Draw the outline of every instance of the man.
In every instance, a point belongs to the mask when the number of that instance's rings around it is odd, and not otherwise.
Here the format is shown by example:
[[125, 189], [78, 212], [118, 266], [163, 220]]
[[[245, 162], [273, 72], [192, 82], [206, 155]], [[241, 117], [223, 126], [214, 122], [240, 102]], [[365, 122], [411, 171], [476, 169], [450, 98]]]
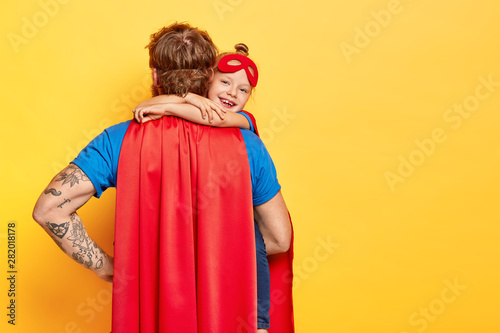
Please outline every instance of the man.
[[[145, 332], [170, 331], [195, 332], [199, 329], [234, 332], [242, 327], [242, 321], [253, 331], [256, 316], [251, 314], [255, 296], [255, 262], [249, 263], [255, 255], [252, 220], [252, 196], [261, 198], [255, 207], [255, 214], [265, 235], [285, 235], [268, 241], [269, 249], [286, 250], [289, 243], [290, 227], [287, 210], [279, 189], [271, 159], [260, 141], [251, 133], [241, 133], [236, 129], [213, 129], [174, 118], [169, 117], [146, 125], [127, 122], [109, 128], [91, 142], [71, 164], [54, 177], [35, 205], [33, 216], [65, 253], [106, 281], [114, 281], [113, 306], [113, 332]], [[208, 34], [185, 24], [174, 24], [151, 36], [150, 51], [150, 65], [153, 71], [153, 93], [172, 93], [182, 96], [189, 92], [205, 95], [217, 51]], [[115, 263], [88, 235], [76, 211], [94, 195], [99, 197], [106, 188], [117, 186], [117, 203], [115, 235]], [[224, 145], [223, 151], [213, 148], [218, 145]]]

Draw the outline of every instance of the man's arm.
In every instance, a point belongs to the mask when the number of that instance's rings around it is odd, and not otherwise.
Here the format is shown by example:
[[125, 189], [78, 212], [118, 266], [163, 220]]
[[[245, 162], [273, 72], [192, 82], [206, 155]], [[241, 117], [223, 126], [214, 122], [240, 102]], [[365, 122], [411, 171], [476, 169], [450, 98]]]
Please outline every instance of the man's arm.
[[76, 211], [92, 197], [96, 192], [92, 183], [82, 170], [76, 164], [71, 164], [56, 175], [40, 196], [34, 208], [33, 215], [34, 220], [47, 232], [58, 246], [69, 256], [78, 263], [92, 271], [105, 281], [112, 282], [113, 272], [113, 258], [107, 255], [88, 235], [81, 220]]
[[254, 216], [256, 221], [263, 236], [266, 247], [267, 254], [270, 255], [285, 252], [289, 250], [291, 239], [291, 224], [287, 207], [280, 190], [272, 199], [261, 205], [254, 206]]

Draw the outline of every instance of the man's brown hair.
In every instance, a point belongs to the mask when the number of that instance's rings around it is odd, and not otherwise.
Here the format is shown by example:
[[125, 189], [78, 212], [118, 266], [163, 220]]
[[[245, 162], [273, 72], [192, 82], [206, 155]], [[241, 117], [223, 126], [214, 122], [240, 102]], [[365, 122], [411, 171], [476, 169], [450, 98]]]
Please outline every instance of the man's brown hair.
[[156, 68], [158, 77], [158, 84], [152, 86], [152, 93], [154, 97], [161, 94], [174, 94], [180, 96], [184, 96], [189, 92], [197, 94], [202, 96], [206, 96], [210, 80], [212, 76], [217, 54], [217, 49], [207, 32], [191, 26], [186, 23], [175, 23], [171, 25], [163, 28], [151, 35], [150, 43], [145, 47], [149, 49], [150, 60], [149, 63], [151, 69]]

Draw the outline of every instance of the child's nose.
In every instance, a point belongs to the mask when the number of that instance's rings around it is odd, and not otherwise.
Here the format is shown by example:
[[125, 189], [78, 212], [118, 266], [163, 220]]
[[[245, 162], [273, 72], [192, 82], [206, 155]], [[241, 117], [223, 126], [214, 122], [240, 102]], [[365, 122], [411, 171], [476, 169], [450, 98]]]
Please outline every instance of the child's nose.
[[237, 92], [236, 88], [232, 87], [231, 86], [228, 90], [227, 94], [234, 97], [235, 95], [236, 97]]

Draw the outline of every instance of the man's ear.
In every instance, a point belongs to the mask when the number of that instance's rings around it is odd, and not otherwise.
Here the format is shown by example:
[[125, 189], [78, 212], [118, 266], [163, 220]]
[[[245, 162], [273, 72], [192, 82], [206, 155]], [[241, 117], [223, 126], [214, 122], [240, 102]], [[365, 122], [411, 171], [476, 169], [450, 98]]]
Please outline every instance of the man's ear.
[[209, 83], [211, 83], [214, 77], [214, 69], [212, 68], [210, 68], [211, 75], [210, 78]]
[[153, 68], [152, 71], [153, 84], [156, 86], [160, 85], [159, 84], [157, 69], [155, 68]]

